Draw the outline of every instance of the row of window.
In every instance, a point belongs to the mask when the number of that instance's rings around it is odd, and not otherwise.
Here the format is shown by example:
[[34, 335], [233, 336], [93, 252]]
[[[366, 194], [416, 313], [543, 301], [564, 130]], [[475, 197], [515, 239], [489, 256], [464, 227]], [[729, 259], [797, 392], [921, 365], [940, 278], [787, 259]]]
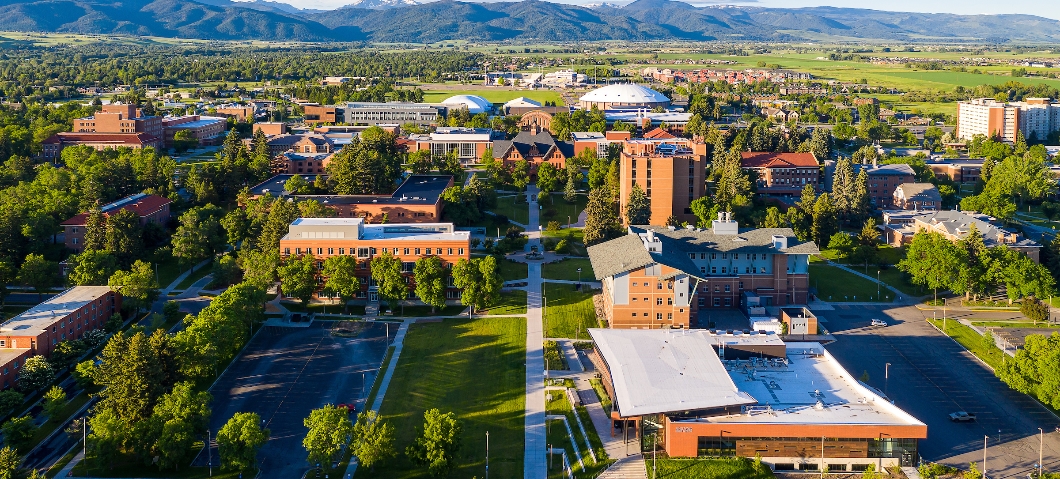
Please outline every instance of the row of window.
[[[666, 305], [673, 306], [673, 299], [674, 298], [670, 297], [666, 299]], [[660, 297], [656, 298], [656, 305], [663, 305], [663, 298]], [[649, 297], [644, 297], [643, 300], [646, 303], [650, 301]], [[631, 297], [632, 301], [634, 302], [638, 301], [638, 297]]]
[[[718, 259], [718, 255], [719, 253], [689, 253], [689, 258], [695, 260], [698, 254], [698, 259], [707, 259], [708, 254], [710, 259]], [[760, 255], [762, 260], [769, 260], [769, 253], [764, 253], [760, 254], [756, 253], [744, 253], [744, 259], [751, 260], [758, 260]], [[740, 259], [740, 253], [732, 253], [732, 259], [736, 260]], [[721, 259], [729, 259], [729, 253], [720, 253]]]
[[[666, 320], [673, 320], [673, 313], [669, 311], [666, 315]], [[656, 313], [656, 320], [663, 321], [663, 313]], [[639, 314], [644, 317], [650, 317], [650, 312], [643, 312]], [[638, 317], [638, 313], [636, 312], [631, 313], [631, 317]], [[680, 312], [682, 313], [685, 311], [681, 308]]]
[[[418, 256], [442, 255], [445, 254], [452, 256], [455, 250], [459, 256], [464, 254], [464, 248], [392, 248], [391, 254], [398, 256], [399, 254], [406, 256], [412, 254]], [[357, 248], [348, 248], [351, 255], [355, 254], [359, 258], [367, 258], [377, 255], [377, 249], [373, 247], [361, 247]], [[335, 255], [336, 248], [328, 248], [318, 247], [314, 249], [316, 255], [323, 255], [326, 248], [327, 255]], [[337, 248], [338, 255], [346, 255], [346, 248], [342, 247]], [[284, 247], [284, 255], [291, 255], [291, 248]], [[295, 248], [295, 254], [300, 256], [303, 252], [302, 248]], [[313, 248], [305, 248], [305, 254], [313, 254]], [[382, 248], [383, 253], [389, 250], [386, 248]]]

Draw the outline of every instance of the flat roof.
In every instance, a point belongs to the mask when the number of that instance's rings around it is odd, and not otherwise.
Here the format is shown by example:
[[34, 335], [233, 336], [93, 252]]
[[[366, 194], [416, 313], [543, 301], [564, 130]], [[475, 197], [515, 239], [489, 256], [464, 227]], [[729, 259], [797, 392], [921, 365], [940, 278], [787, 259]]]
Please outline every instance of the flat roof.
[[704, 330], [672, 330], [668, 329], [646, 330], [588, 329], [590, 334], [608, 367], [616, 397], [616, 404], [621, 416], [627, 417], [670, 412], [721, 408], [756, 404], [755, 398], [739, 390], [714, 350], [715, 337]]
[[59, 294], [0, 324], [0, 333], [16, 335], [34, 335], [38, 332], [50, 326], [57, 320], [70, 314], [111, 291], [108, 286], [75, 286]]
[[850, 375], [819, 342], [788, 342], [787, 347], [787, 361], [723, 361], [726, 371], [738, 390], [757, 399], [755, 406], [745, 408], [741, 414], [724, 415], [672, 420], [715, 423], [860, 425], [882, 425], [925, 426], [922, 422], [899, 408]]
[[334, 233], [334, 236], [324, 236], [330, 241], [359, 241], [387, 240], [404, 241], [409, 240], [422, 241], [426, 240], [435, 241], [470, 241], [470, 231], [456, 231], [452, 223], [412, 223], [390, 224], [369, 224], [364, 222], [363, 218], [297, 218], [290, 224], [288, 233], [282, 238], [288, 240], [309, 239], [301, 233], [315, 234], [312, 227], [320, 227], [319, 232]]
[[[314, 199], [326, 205], [370, 204], [393, 205], [407, 204], [424, 205], [433, 205], [438, 203], [441, 195], [448, 186], [453, 177], [449, 175], [410, 175], [391, 195], [286, 195], [298, 199]], [[284, 195], [284, 183], [296, 174], [278, 174], [251, 188], [251, 195], [258, 196], [270, 195], [276, 197]], [[311, 182], [316, 176], [329, 177], [325, 174], [301, 174], [304, 179]]]

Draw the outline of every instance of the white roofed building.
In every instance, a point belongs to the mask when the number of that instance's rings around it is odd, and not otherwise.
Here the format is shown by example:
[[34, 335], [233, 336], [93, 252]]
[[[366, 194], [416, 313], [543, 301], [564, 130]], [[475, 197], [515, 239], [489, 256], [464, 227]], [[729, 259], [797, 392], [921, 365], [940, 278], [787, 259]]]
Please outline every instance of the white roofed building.
[[594, 107], [600, 110], [617, 109], [634, 109], [643, 108], [652, 109], [656, 107], [669, 107], [670, 99], [661, 93], [650, 88], [635, 84], [612, 84], [592, 91], [582, 96], [579, 100], [579, 107], [588, 110]]
[[441, 104], [451, 109], [458, 109], [463, 108], [467, 109], [469, 113], [473, 115], [481, 113], [489, 113], [493, 111], [493, 104], [484, 98], [474, 95], [454, 95], [442, 101]]

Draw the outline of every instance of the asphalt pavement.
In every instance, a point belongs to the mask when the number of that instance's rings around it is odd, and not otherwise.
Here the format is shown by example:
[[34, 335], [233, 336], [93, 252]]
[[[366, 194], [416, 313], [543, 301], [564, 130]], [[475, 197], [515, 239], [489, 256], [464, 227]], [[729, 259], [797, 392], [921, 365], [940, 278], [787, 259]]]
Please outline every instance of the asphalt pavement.
[[[1046, 471], [1060, 470], [1060, 433], [1055, 432], [1060, 419], [1030, 397], [1013, 390], [996, 378], [990, 369], [962, 347], [925, 321], [933, 313], [910, 306], [852, 306], [836, 305], [834, 311], [814, 312], [825, 321], [824, 325], [838, 340], [826, 347], [855, 378], [868, 373], [868, 384], [884, 392], [900, 407], [928, 425], [928, 438], [920, 442], [919, 452], [923, 459], [965, 468], [974, 460], [982, 470], [984, 443], [986, 437], [987, 472], [990, 478], [1023, 477], [1034, 470], [1039, 456], [1039, 427], [1045, 432], [1043, 450]], [[956, 423], [949, 421], [948, 413], [967, 410], [978, 415], [976, 422]], [[873, 328], [869, 325], [871, 318], [886, 319], [890, 326]]]
[[[323, 321], [302, 328], [270, 327], [257, 333], [244, 352], [220, 378], [211, 390], [214, 397], [210, 427], [213, 435], [237, 412], [257, 412], [262, 418], [265, 426], [271, 430], [271, 439], [259, 453], [263, 479], [288, 479], [300, 477], [311, 465], [307, 463], [302, 441], [307, 431], [302, 422], [312, 410], [328, 404], [353, 403], [359, 412], [362, 408], [366, 389], [370, 389], [388, 346], [385, 325], [357, 322], [352, 334], [332, 334], [338, 322]], [[215, 444], [212, 453], [201, 452], [195, 460], [195, 466], [205, 466], [211, 456], [213, 465], [217, 464], [217, 452]]]

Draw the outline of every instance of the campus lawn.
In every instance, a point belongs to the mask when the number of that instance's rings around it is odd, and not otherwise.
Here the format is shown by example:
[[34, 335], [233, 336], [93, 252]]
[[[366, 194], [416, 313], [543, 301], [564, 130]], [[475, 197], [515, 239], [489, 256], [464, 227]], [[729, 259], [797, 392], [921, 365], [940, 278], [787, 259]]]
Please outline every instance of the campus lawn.
[[167, 249], [161, 252], [156, 252], [152, 260], [157, 266], [157, 278], [159, 288], [165, 288], [177, 278], [185, 269], [179, 264], [179, 260], [172, 256]]
[[[880, 280], [889, 285], [910, 296], [919, 296], [928, 294], [928, 291], [919, 286], [912, 284], [909, 280], [910, 276], [906, 273], [896, 268], [892, 267], [884, 270], [880, 270], [879, 276]], [[870, 277], [872, 267], [870, 265]]]
[[585, 208], [587, 203], [587, 195], [583, 194], [578, 194], [574, 202], [569, 202], [565, 200], [562, 193], [552, 193], [548, 199], [540, 204], [542, 208], [541, 212], [540, 221], [542, 225], [546, 225], [550, 221], [558, 221], [564, 226], [568, 225], [568, 220], [572, 224], [578, 222], [578, 217]]
[[[695, 459], [655, 458], [654, 462], [651, 458], [646, 458], [647, 476], [662, 479], [770, 479], [775, 477], [770, 468], [764, 465], [756, 469], [752, 460], [745, 458], [703, 459]], [[653, 475], [653, 466], [657, 475]]]
[[546, 301], [544, 313], [544, 319], [546, 324], [545, 335], [550, 338], [589, 338], [585, 329], [599, 327], [593, 303], [591, 290], [585, 288], [580, 292], [575, 290], [574, 284], [555, 284], [543, 283], [543, 293]]
[[[579, 280], [586, 281], [595, 281], [595, 278], [590, 260], [585, 258], [569, 258], [558, 262], [544, 264], [542, 268], [542, 278], [547, 279], [564, 280], [575, 281]], [[579, 277], [578, 269], [582, 270]]]
[[490, 316], [501, 316], [517, 314], [527, 314], [527, 292], [523, 290], [514, 290], [510, 291], [502, 292], [498, 303], [485, 310], [476, 311], [476, 314], [484, 314]]
[[445, 316], [454, 316], [458, 315], [466, 309], [463, 305], [447, 305], [442, 308], [435, 308], [433, 313], [431, 306], [423, 305], [407, 305], [396, 307], [393, 311], [393, 316], [414, 317]]
[[[497, 207], [492, 211], [496, 214], [505, 216], [512, 221], [525, 225], [529, 223], [529, 205], [523, 200], [524, 196], [506, 196], [497, 198]], [[503, 229], [500, 234], [504, 234]]]
[[503, 281], [507, 281], [524, 280], [528, 278], [528, 265], [525, 263], [520, 263], [504, 258], [499, 258], [498, 261], [499, 272]]
[[558, 240], [567, 240], [570, 247], [569, 254], [577, 256], [587, 256], [587, 250], [584, 244], [584, 229], [578, 228], [564, 229], [557, 231], [542, 231], [542, 236], [546, 238], [554, 238], [558, 244]]
[[953, 319], [946, 321], [939, 319], [927, 319], [941, 331], [945, 327], [944, 333], [954, 339], [966, 349], [985, 362], [992, 368], [995, 369], [1001, 366], [1005, 355], [998, 347], [987, 347], [983, 344], [982, 336], [972, 329], [964, 325]]
[[180, 290], [184, 290], [191, 287], [196, 282], [212, 272], [213, 262], [211, 262], [194, 271], [178, 284], [176, 289]]
[[[810, 288], [817, 288], [817, 297], [824, 301], [841, 302], [870, 301], [877, 301], [877, 283], [832, 266], [817, 263], [809, 264], [810, 282]], [[885, 289], [881, 289], [882, 294], [893, 296], [893, 294]]]
[[402, 452], [422, 429], [424, 411], [430, 408], [455, 413], [462, 426], [462, 445], [455, 460], [457, 467], [449, 477], [455, 479], [482, 477], [485, 466], [486, 431], [490, 434], [490, 473], [496, 477], [518, 477], [522, 475], [524, 446], [525, 364], [526, 321], [522, 318], [498, 317], [478, 317], [473, 320], [453, 319], [429, 323], [416, 323], [409, 328], [395, 372], [380, 410], [383, 418], [394, 427], [397, 457], [375, 467], [374, 471], [358, 469], [357, 478], [385, 477], [391, 479], [429, 478], [427, 468], [412, 463]]
[[[85, 460], [78, 463], [73, 470], [73, 477], [143, 478], [203, 479], [236, 479], [240, 477], [239, 471], [223, 471], [218, 467], [213, 467], [211, 472], [209, 468], [197, 467], [183, 467], [176, 471], [170, 470], [160, 471], [157, 466], [145, 466], [141, 458], [130, 456], [120, 455], [111, 462], [106, 462], [96, 457], [94, 453], [90, 450]], [[189, 457], [193, 457], [203, 449], [203, 441], [198, 441], [190, 447]], [[244, 475], [248, 477], [253, 477], [253, 471]]]
[[[560, 391], [550, 391], [551, 400], [546, 399], [546, 414], [551, 415], [561, 415], [565, 416], [570, 427], [570, 433], [568, 433], [566, 426], [562, 420], [549, 421], [548, 432], [549, 443], [558, 448], [561, 444], [566, 453], [576, 478], [591, 478], [595, 477], [612, 462], [602, 450], [602, 446], [593, 448], [597, 458], [595, 462], [589, 451], [590, 444], [578, 427], [576, 415], [565, 395]], [[583, 467], [577, 463], [577, 458], [574, 454], [575, 448], [581, 457]], [[591, 423], [583, 424], [587, 432], [593, 428]], [[599, 443], [598, 436], [595, 441]]]

